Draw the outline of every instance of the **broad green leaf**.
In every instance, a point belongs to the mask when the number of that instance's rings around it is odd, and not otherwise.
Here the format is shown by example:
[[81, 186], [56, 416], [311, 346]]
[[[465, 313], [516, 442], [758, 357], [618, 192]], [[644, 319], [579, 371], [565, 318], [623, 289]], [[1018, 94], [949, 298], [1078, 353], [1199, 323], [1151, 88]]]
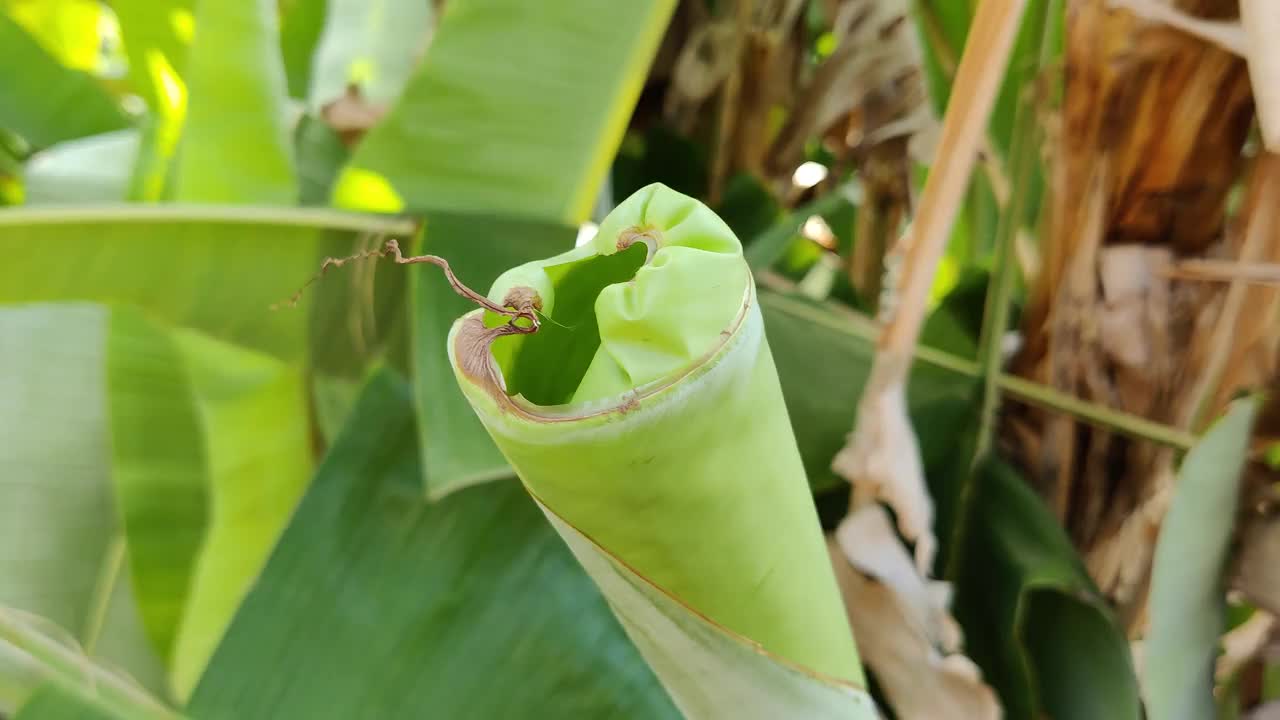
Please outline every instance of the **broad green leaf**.
[[0, 605], [0, 714], [24, 720], [178, 720], [179, 715], [148, 694], [128, 677], [98, 665], [65, 636], [64, 631], [38, 616]]
[[147, 104], [150, 113], [144, 128], [143, 142], [133, 172], [130, 196], [132, 200], [155, 201], [163, 198], [170, 163], [181, 133], [187, 106], [187, 63], [190, 45], [195, 32], [194, 0], [113, 0], [112, 5], [119, 19], [129, 66], [129, 82]]
[[[774, 662], [800, 667], [847, 691], [823, 713], [875, 712], [859, 688], [864, 681], [790, 425], [746, 262], [734, 233], [707, 206], [656, 183], [638, 192], [611, 212], [592, 241], [563, 253], [507, 270], [489, 290], [490, 301], [522, 308], [529, 302], [549, 319], [534, 333], [510, 332], [512, 326], [485, 322], [485, 310], [471, 312], [455, 322], [449, 337], [450, 359], [467, 399], [529, 490], [563, 525], [560, 533], [574, 547], [572, 528], [684, 607], [681, 611], [713, 625], [702, 632], [755, 644]], [[693, 692], [688, 675], [705, 671], [705, 658], [664, 648], [666, 663], [642, 643], [641, 649], [682, 708], [700, 716], [712, 707], [733, 703], [744, 679], [731, 677]], [[655, 619], [634, 624], [625, 612], [637, 603], [587, 565], [636, 641], [661, 632]], [[702, 645], [687, 626], [670, 642]], [[801, 671], [782, 683], [806, 698], [793, 684], [809, 678]], [[734, 663], [722, 648], [707, 651], [728, 666]], [[735, 705], [767, 706], [764, 702], [738, 700]]]
[[309, 111], [317, 112], [325, 105], [344, 97], [350, 87], [356, 87], [362, 100], [375, 105], [390, 105], [400, 96], [428, 41], [432, 24], [432, 3], [415, 0], [329, 0], [322, 34], [315, 52], [308, 98]]
[[89, 305], [32, 305], [0, 309], [0, 422], [0, 603], [45, 616], [97, 656], [130, 670], [152, 688], [160, 685], [159, 665], [138, 622], [111, 495], [109, 438], [105, 402], [105, 310]]
[[966, 629], [966, 652], [982, 669], [984, 678], [997, 689], [1009, 720], [1051, 717], [1060, 720], [1139, 720], [1143, 716], [1127, 641], [1103, 598], [1097, 592], [1068, 538], [1038, 497], [1014, 471], [997, 460], [985, 460], [971, 477], [951, 575], [956, 584], [955, 615]]
[[328, 5], [327, 0], [292, 0], [282, 4], [283, 12], [280, 43], [287, 80], [289, 96], [303, 101], [307, 96], [311, 81], [313, 58], [325, 25]]
[[0, 125], [15, 132], [36, 148], [46, 147], [62, 141], [123, 129], [130, 124], [117, 104], [89, 74], [63, 66], [47, 52], [8, 15], [0, 12], [0, 67], [11, 69], [0, 77]]
[[190, 48], [187, 81], [190, 94], [182, 137], [178, 151], [174, 198], [182, 201], [295, 205], [298, 195], [288, 117], [287, 83], [279, 48], [278, 11], [276, 0], [242, 0], [234, 2], [200, 2], [196, 10], [196, 34]]
[[306, 383], [302, 370], [266, 355], [217, 341], [194, 331], [177, 330], [173, 339], [188, 371], [197, 416], [203, 430], [208, 482], [208, 529], [192, 573], [189, 597], [174, 643], [171, 675], [175, 691], [180, 698], [187, 698], [249, 586], [260, 571], [302, 493], [311, 474], [311, 442]]
[[[270, 309], [287, 298], [314, 274], [324, 253], [345, 254], [356, 244], [357, 233], [412, 233], [414, 225], [396, 218], [380, 218], [318, 210], [224, 207], [154, 206], [150, 207], [37, 209], [0, 212], [0, 249], [6, 261], [0, 264], [0, 304], [74, 300], [136, 305], [149, 311], [156, 319], [208, 332], [214, 336], [290, 360], [304, 357], [308, 343], [308, 309], [316, 293], [303, 294], [298, 308]], [[324, 228], [337, 232], [337, 238], [321, 239]]]
[[[435, 267], [411, 268], [414, 366], [417, 372], [415, 399], [419, 412], [424, 475], [430, 497], [439, 498], [457, 488], [511, 476], [510, 467], [475, 416], [454, 379], [446, 350], [448, 333], [454, 319], [475, 306], [454, 291]], [[475, 288], [487, 288], [507, 268], [572, 247], [574, 232], [571, 228], [545, 223], [516, 221], [480, 216], [433, 213], [426, 224], [421, 251], [447, 257], [460, 280]]]
[[124, 201], [127, 196], [133, 163], [139, 149], [139, 131], [134, 128], [63, 142], [36, 153], [28, 160], [23, 177], [27, 204], [112, 203]]
[[168, 330], [148, 321], [141, 312], [121, 307], [111, 312], [106, 358], [112, 445], [111, 468], [119, 512], [126, 535], [139, 611], [151, 641], [166, 663], [171, 660], [174, 641], [188, 600], [195, 564], [208, 522], [208, 477], [203, 432], [194, 404], [193, 388], [184, 359]]
[[577, 224], [587, 217], [619, 142], [675, 3], [671, 0], [655, 0], [528, 3], [523, 0], [450, 0], [445, 7], [425, 57], [395, 108], [364, 140], [338, 181], [334, 200], [342, 206], [386, 210], [429, 207], [459, 211], [498, 212]]
[[1211, 427], [1182, 462], [1168, 513], [1162, 524], [1154, 558], [1150, 604], [1150, 626], [1145, 639], [1143, 689], [1151, 720], [1175, 720], [1213, 717], [1215, 709], [1214, 688], [1214, 664], [1225, 615], [1223, 575], [1235, 522], [1241, 476], [1249, 455], [1249, 439], [1259, 402], [1250, 397], [1234, 402], [1224, 418]]
[[457, 492], [433, 504], [422, 499], [413, 406], [408, 387], [390, 371], [374, 375], [217, 651], [189, 705], [189, 713], [202, 719], [303, 717], [580, 718], [676, 719], [677, 713], [586, 578], [518, 483], [491, 483]]

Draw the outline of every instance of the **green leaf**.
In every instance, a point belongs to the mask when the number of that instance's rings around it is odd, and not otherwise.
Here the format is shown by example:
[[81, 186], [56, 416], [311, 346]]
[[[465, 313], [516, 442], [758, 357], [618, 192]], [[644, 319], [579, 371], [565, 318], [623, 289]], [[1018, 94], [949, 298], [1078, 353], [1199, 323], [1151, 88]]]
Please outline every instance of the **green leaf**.
[[201, 2], [196, 9], [196, 34], [190, 50], [188, 80], [190, 95], [177, 161], [174, 197], [183, 201], [295, 205], [298, 195], [288, 117], [287, 83], [279, 47], [278, 12], [276, 0], [245, 0], [236, 2]]
[[129, 67], [129, 83], [146, 102], [150, 112], [130, 186], [130, 199], [142, 201], [156, 201], [163, 198], [172, 158], [180, 136], [187, 107], [187, 73], [189, 49], [195, 31], [194, 0], [112, 0], [112, 6], [119, 19]]
[[[849, 428], [855, 421], [857, 400], [870, 373], [877, 331], [869, 319], [850, 313], [842, 317], [829, 305], [821, 305], [800, 297], [762, 290], [759, 298], [791, 423], [812, 488], [819, 492], [848, 484], [830, 470], [831, 460], [845, 444]], [[954, 466], [963, 434], [954, 431], [966, 423], [957, 421], [970, 405], [977, 382], [962, 374], [922, 362], [914, 365], [908, 386], [908, 405], [921, 445], [927, 477], [940, 477]]]
[[879, 717], [869, 694], [853, 686], [811, 673], [807, 668], [786, 663], [765, 652], [747, 638], [729, 633], [651, 582], [544, 508], [550, 520], [606, 596], [638, 647], [666, 684], [687, 718], [731, 717], [742, 720], [770, 720], [787, 717], [823, 719], [868, 720]]
[[[586, 566], [679, 705], [699, 717], [709, 706], [751, 706], [763, 713], [769, 703], [739, 696], [746, 680], [726, 670], [737, 662], [727, 648], [754, 643], [767, 658], [761, 667], [790, 666], [791, 673], [770, 683], [806, 699], [805, 681], [837, 697], [816, 703], [828, 716], [838, 708], [852, 715], [874, 712], [861, 686], [864, 681], [795, 443], [741, 246], [725, 223], [700, 202], [657, 184], [644, 188], [613, 210], [590, 242], [563, 253], [507, 270], [488, 291], [491, 303], [513, 296], [529, 298], [548, 319], [536, 333], [514, 333], [485, 321], [482, 309], [456, 320], [449, 338], [450, 359], [467, 399], [533, 496], [561, 523], [553, 523]], [[586, 538], [679, 607], [680, 628], [667, 633], [652, 597], [638, 601], [579, 550]], [[718, 663], [714, 685], [701, 683], [711, 657]], [[790, 709], [803, 716], [807, 701]]]
[[138, 129], [128, 129], [60, 143], [37, 153], [29, 159], [24, 176], [26, 204], [111, 203], [124, 201], [129, 191], [130, 175], [140, 142]]
[[84, 305], [36, 305], [0, 309], [0, 396], [6, 399], [0, 406], [0, 603], [39, 614], [61, 627], [96, 656], [130, 669], [152, 688], [160, 686], [159, 664], [138, 622], [128, 584], [129, 570], [123, 559], [111, 492], [109, 436], [106, 417], [104, 345], [106, 314], [102, 308]]
[[576, 224], [587, 217], [613, 157], [675, 2], [671, 0], [531, 4], [522, 0], [453, 0], [447, 3], [426, 56], [395, 108], [362, 142], [335, 188], [335, 201], [342, 206], [387, 210], [429, 207], [452, 210], [505, 213]]
[[106, 48], [114, 38], [114, 22], [106, 6], [94, 0], [44, 0], [37, 2], [18, 0], [0, 0], [0, 10], [20, 25], [52, 56], [61, 64], [69, 68], [95, 74], [103, 73]]
[[8, 15], [0, 12], [0, 67], [12, 69], [0, 78], [0, 126], [15, 131], [34, 147], [46, 147], [62, 141], [123, 129], [130, 125], [117, 104], [89, 74], [63, 66], [49, 54]]
[[188, 368], [197, 413], [203, 430], [208, 467], [210, 512], [208, 530], [192, 576], [189, 600], [174, 645], [171, 672], [175, 691], [180, 698], [187, 698], [249, 586], [260, 571], [302, 493], [311, 474], [311, 444], [306, 385], [302, 371], [265, 355], [224, 343], [192, 331], [177, 330], [173, 339]]
[[[0, 228], [6, 262], [0, 264], [0, 304], [74, 300], [136, 305], [150, 312], [156, 319], [197, 329], [246, 347], [268, 352], [287, 360], [303, 358], [307, 348], [309, 319], [306, 312], [316, 293], [303, 294], [297, 309], [271, 310], [272, 305], [284, 301], [315, 273], [324, 250], [350, 252], [358, 233], [408, 233], [414, 224], [399, 219], [371, 217], [319, 210], [154, 206], [147, 207], [35, 209], [0, 212]], [[334, 243], [322, 242], [321, 229], [340, 231]]]
[[302, 372], [270, 357], [218, 342], [189, 330], [172, 331], [149, 322], [137, 311], [115, 310], [111, 324], [108, 358], [115, 486], [132, 564], [139, 608], [152, 641], [168, 663], [175, 692], [185, 698], [292, 511], [310, 473], [311, 440]]
[[1224, 418], [1213, 425], [1183, 460], [1168, 513], [1162, 524], [1154, 558], [1150, 604], [1151, 619], [1144, 650], [1144, 689], [1151, 720], [1173, 720], [1209, 717], [1214, 715], [1213, 670], [1225, 614], [1223, 574], [1231, 544], [1242, 472], [1248, 459], [1249, 441], [1258, 404], [1255, 398], [1234, 401]]
[[[210, 664], [188, 709], [199, 718], [380, 717], [662, 718], [679, 717], [586, 578], [517, 483], [491, 483], [457, 492], [434, 504], [422, 499], [413, 408], [408, 387], [390, 371], [374, 375]], [[323, 692], [317, 692], [316, 678], [324, 678]]]
[[315, 50], [308, 100], [309, 109], [315, 113], [327, 104], [344, 97], [350, 87], [358, 88], [361, 98], [375, 105], [390, 105], [399, 97], [429, 40], [432, 23], [432, 4], [417, 0], [331, 0], [328, 4], [323, 33]]
[[326, 22], [327, 0], [293, 0], [284, 5], [280, 42], [290, 97], [302, 100], [307, 97], [311, 81], [312, 61]]
[[969, 482], [963, 531], [954, 542], [962, 543], [950, 576], [956, 581], [955, 614], [966, 630], [966, 652], [982, 669], [984, 677], [998, 690], [1008, 718], [1012, 720], [1051, 717], [1057, 720], [1141, 719], [1142, 711], [1127, 641], [1117, 626], [1106, 602], [1097, 592], [1068, 538], [1042, 502], [1016, 473], [996, 459], [982, 462]]
[[[414, 366], [417, 374], [415, 397], [420, 420], [419, 432], [423, 453], [424, 480], [431, 498], [438, 498], [458, 488], [490, 480], [510, 477], [513, 472], [471, 409], [453, 377], [446, 349], [448, 334], [454, 319], [476, 306], [458, 295], [436, 268], [411, 268]], [[573, 247], [574, 230], [559, 225], [467, 215], [433, 213], [426, 223], [422, 251], [448, 258], [456, 275], [474, 289], [488, 287], [508, 268]]]
[[0, 712], [16, 710], [15, 720], [94, 720], [114, 718], [120, 720], [178, 720], [179, 716], [134, 683], [131, 678], [96, 664], [68, 639], [62, 630], [40, 617], [0, 605]]
[[184, 360], [168, 331], [147, 320], [141, 312], [124, 308], [112, 311], [107, 341], [107, 374], [112, 446], [111, 466], [119, 512], [125, 530], [139, 610], [152, 643], [167, 664], [172, 658], [173, 646], [188, 599], [195, 563], [208, 525], [207, 466], [202, 428], [194, 405], [193, 388]]

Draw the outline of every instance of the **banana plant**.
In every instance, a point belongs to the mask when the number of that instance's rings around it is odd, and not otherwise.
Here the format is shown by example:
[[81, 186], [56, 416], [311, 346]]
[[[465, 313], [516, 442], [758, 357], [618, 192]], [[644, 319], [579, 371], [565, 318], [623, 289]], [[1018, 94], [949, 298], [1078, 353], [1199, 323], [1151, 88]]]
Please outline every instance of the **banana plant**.
[[803, 711], [805, 717], [875, 717], [827, 554], [768, 345], [751, 275], [736, 236], [711, 210], [695, 200], [655, 183], [631, 196], [605, 219], [593, 241], [561, 254], [515, 267], [497, 279], [485, 303], [453, 324], [448, 350], [459, 383], [479, 417], [546, 515], [609, 600], [621, 623], [687, 716], [770, 718]]

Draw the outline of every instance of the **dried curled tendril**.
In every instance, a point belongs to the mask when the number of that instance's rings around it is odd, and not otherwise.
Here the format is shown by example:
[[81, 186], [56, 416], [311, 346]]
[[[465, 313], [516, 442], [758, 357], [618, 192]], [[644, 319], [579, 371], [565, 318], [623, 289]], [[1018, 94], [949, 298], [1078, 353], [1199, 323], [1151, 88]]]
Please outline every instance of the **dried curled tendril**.
[[[294, 307], [308, 288], [326, 274], [331, 267], [340, 267], [349, 262], [372, 258], [392, 257], [396, 264], [406, 265], [424, 263], [435, 265], [442, 269], [452, 289], [461, 296], [490, 311], [508, 318], [507, 324], [499, 334], [530, 334], [538, 331], [540, 324], [538, 313], [542, 308], [542, 300], [533, 289], [526, 287], [515, 287], [508, 293], [500, 306], [463, 284], [453, 272], [447, 260], [436, 255], [404, 256], [396, 239], [389, 239], [381, 248], [340, 258], [329, 257], [324, 260], [318, 272], [283, 304]], [[271, 309], [278, 309], [281, 304], [275, 304]]]

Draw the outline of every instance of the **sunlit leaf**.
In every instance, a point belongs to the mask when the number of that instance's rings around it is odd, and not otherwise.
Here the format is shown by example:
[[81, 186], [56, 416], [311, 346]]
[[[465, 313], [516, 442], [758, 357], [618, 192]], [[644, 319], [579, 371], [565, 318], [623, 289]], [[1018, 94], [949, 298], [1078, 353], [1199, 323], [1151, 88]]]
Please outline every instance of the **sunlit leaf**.
[[197, 6], [195, 35], [189, 54], [187, 81], [189, 100], [178, 154], [173, 198], [180, 201], [294, 204], [298, 196], [288, 114], [287, 83], [279, 47], [278, 10], [275, 0], [247, 0], [240, 2], [202, 2]]
[[446, 4], [426, 56], [396, 107], [363, 141], [335, 187], [335, 202], [346, 207], [391, 210], [407, 207], [506, 213], [572, 223], [585, 220], [617, 147], [674, 4], [673, 0], [640, 0], [624, 3], [596, 0], [586, 3], [529, 3], [522, 0], [454, 0]]
[[0, 127], [11, 129], [37, 149], [63, 141], [127, 128], [129, 124], [123, 112], [90, 75], [63, 66], [6, 14], [0, 12], [0, 67], [12, 69], [0, 76]]

